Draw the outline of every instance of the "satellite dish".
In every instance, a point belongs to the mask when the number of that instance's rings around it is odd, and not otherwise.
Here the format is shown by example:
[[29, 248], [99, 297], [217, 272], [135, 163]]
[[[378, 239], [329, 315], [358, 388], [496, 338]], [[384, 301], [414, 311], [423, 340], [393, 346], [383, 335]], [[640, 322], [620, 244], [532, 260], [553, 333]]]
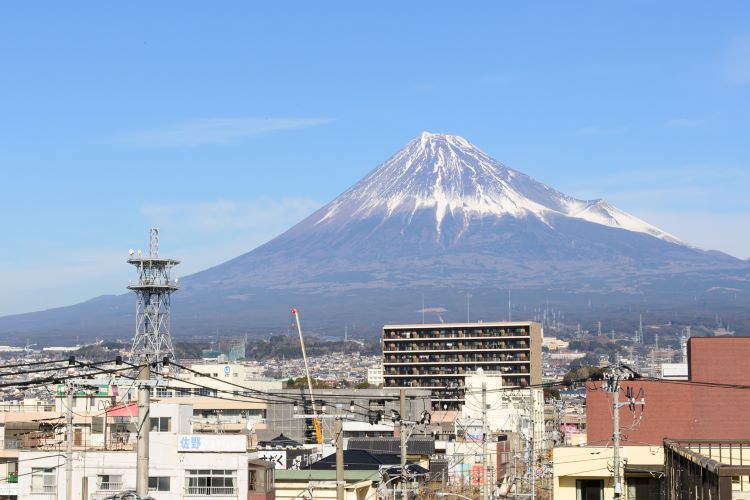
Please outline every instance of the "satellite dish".
[[131, 248], [128, 253], [130, 254], [128, 255], [132, 257], [134, 254], [135, 253], [133, 249]]

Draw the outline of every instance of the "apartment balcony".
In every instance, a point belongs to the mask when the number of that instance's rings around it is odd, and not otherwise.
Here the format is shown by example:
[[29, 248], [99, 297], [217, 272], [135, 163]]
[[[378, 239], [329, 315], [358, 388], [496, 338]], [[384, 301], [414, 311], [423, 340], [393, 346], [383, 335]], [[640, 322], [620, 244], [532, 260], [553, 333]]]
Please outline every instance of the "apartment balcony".
[[479, 356], [475, 359], [468, 359], [461, 356], [457, 356], [450, 359], [421, 359], [417, 361], [413, 361], [408, 359], [399, 359], [392, 361], [384, 361], [384, 365], [388, 366], [397, 365], [404, 365], [411, 366], [417, 364], [421, 366], [428, 365], [463, 365], [486, 364], [499, 364], [503, 365], [524, 364], [528, 364], [530, 360], [522, 358], [493, 358], [495, 357], [486, 358]]
[[18, 497], [18, 493], [19, 487], [18, 488], [17, 477], [15, 482], [0, 482], [0, 497]]
[[664, 444], [665, 483], [667, 500], [687, 500], [695, 498], [722, 500], [744, 499], [750, 497], [750, 440], [710, 440], [680, 441], [665, 439]]
[[97, 483], [97, 490], [105, 492], [114, 491], [119, 491], [123, 490], [123, 484], [122, 480], [117, 482], [105, 482]]
[[185, 488], [185, 496], [196, 496], [200, 497], [213, 496], [229, 496], [236, 497], [238, 488], [230, 486], [223, 486], [219, 487], [209, 486], [190, 486]]
[[57, 491], [57, 485], [31, 485], [31, 495], [56, 495]]
[[405, 342], [410, 343], [422, 341], [459, 341], [495, 339], [523, 338], [528, 339], [531, 335], [527, 332], [520, 332], [511, 334], [507, 333], [501, 334], [479, 334], [457, 335], [437, 335], [421, 336], [399, 337], [385, 337], [384, 340], [387, 343]]
[[20, 441], [16, 439], [10, 438], [0, 438], [0, 449], [13, 450], [20, 448]]
[[383, 355], [396, 354], [408, 354], [417, 356], [423, 354], [453, 352], [503, 352], [528, 351], [530, 348], [528, 343], [525, 342], [514, 345], [507, 345], [503, 347], [473, 346], [464, 344], [458, 345], [446, 344], [442, 345], [430, 346], [424, 348], [420, 348], [415, 346], [407, 346], [400, 348], [392, 348], [384, 347]]

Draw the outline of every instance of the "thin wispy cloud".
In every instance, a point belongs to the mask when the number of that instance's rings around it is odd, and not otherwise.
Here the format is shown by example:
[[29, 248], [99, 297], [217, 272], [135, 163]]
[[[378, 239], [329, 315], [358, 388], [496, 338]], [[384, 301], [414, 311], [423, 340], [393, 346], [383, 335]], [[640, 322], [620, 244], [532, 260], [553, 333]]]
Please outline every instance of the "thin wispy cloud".
[[219, 200], [207, 202], [175, 204], [146, 204], [141, 207], [141, 214], [149, 220], [162, 225], [169, 225], [181, 230], [214, 232], [228, 230], [264, 230], [282, 227], [286, 228], [307, 216], [322, 205], [318, 202], [307, 198], [284, 198], [277, 200], [265, 198], [250, 200]]
[[0, 287], [0, 316], [43, 309], [52, 305], [56, 307], [72, 304], [89, 299], [99, 293], [125, 293], [128, 278], [132, 276], [132, 271], [126, 263], [127, 249], [95, 248], [83, 252], [75, 251], [56, 252], [53, 260], [43, 261], [10, 262], [0, 265], [0, 271], [5, 283], [13, 283], [12, 287]]
[[[577, 197], [588, 199], [603, 197], [615, 203], [630, 205], [630, 207], [701, 207], [715, 212], [748, 208], [744, 195], [731, 188], [734, 186], [750, 184], [750, 171], [742, 168], [713, 165], [691, 165], [681, 167], [641, 169], [625, 171], [603, 176], [591, 177], [585, 182], [579, 182], [563, 189]], [[624, 210], [629, 210], [628, 206], [621, 206]]]
[[739, 233], [737, 229], [750, 226], [750, 211], [729, 214], [692, 211], [646, 210], [638, 214], [649, 222], [665, 230], [685, 241], [700, 248], [720, 250], [741, 259], [747, 259], [750, 255], [750, 239]]
[[128, 144], [141, 147], [176, 147], [227, 144], [262, 134], [279, 131], [298, 129], [322, 125], [332, 120], [321, 118], [272, 118], [246, 117], [244, 118], [212, 118], [191, 120], [164, 128], [141, 131], [128, 134], [122, 137], [122, 141]]
[[738, 229], [750, 226], [750, 208], [744, 193], [734, 188], [750, 184], [750, 169], [717, 165], [692, 165], [681, 167], [638, 169], [597, 177], [591, 177], [585, 181], [566, 187], [562, 190], [582, 199], [604, 198], [623, 210], [643, 219], [689, 243], [705, 249], [718, 249], [740, 258], [747, 258], [750, 254], [750, 237]]
[[282, 233], [318, 209], [322, 204], [312, 199], [290, 197], [278, 199], [264, 197], [250, 200], [219, 200], [191, 203], [167, 204], [148, 204], [141, 207], [141, 214], [149, 225], [157, 225], [168, 235], [176, 253], [183, 263], [179, 272], [187, 274], [210, 267], [252, 250]]

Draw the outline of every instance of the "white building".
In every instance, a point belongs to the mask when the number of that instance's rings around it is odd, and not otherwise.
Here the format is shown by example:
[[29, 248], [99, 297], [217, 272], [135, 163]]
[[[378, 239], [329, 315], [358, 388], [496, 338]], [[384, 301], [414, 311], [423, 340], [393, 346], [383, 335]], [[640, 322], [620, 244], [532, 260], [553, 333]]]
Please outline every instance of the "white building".
[[480, 367], [476, 373], [466, 377], [466, 401], [460, 417], [456, 419], [456, 435], [463, 435], [466, 440], [481, 440], [482, 432], [482, 385], [486, 388], [487, 424], [490, 435], [521, 433], [528, 440], [533, 432], [535, 447], [540, 447], [545, 437], [543, 389], [534, 388], [503, 387], [501, 374], [483, 372]]
[[367, 380], [368, 384], [375, 386], [382, 386], [384, 382], [384, 373], [382, 365], [378, 366], [367, 368]]
[[[149, 440], [149, 487], [162, 500], [205, 497], [221, 499], [253, 499], [253, 488], [273, 489], [273, 469], [251, 470], [246, 435], [192, 434], [191, 420], [194, 412], [190, 404], [153, 404], [150, 409], [151, 425]], [[73, 452], [73, 498], [94, 500], [107, 497], [117, 492], [135, 489], [136, 473], [136, 452], [132, 448], [122, 451], [81, 449]], [[66, 490], [65, 457], [58, 451], [33, 451], [21, 450], [19, 454], [18, 473], [18, 498], [63, 498]], [[256, 498], [266, 498], [266, 491]]]
[[[194, 373], [187, 373], [176, 375], [185, 382], [173, 380], [169, 381], [169, 387], [173, 389], [181, 389], [172, 393], [163, 395], [163, 397], [178, 397], [192, 393], [192, 395], [207, 395], [205, 390], [198, 386], [203, 386], [213, 389], [243, 395], [252, 395], [252, 392], [248, 392], [237, 386], [245, 387], [257, 391], [270, 391], [281, 390], [283, 383], [279, 380], [274, 380], [262, 377], [258, 367], [234, 363], [213, 363], [209, 364], [191, 364], [190, 369], [205, 375], [204, 376]], [[226, 396], [226, 392], [221, 393]]]
[[661, 379], [678, 380], [688, 380], [688, 363], [661, 363]]

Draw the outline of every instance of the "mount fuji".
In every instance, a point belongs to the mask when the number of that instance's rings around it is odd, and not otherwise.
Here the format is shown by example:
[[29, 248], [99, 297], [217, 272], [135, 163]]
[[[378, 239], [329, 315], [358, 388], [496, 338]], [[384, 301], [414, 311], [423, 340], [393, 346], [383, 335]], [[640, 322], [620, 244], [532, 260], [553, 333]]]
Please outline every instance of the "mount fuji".
[[[425, 297], [430, 320], [465, 320], [467, 312], [467, 293], [472, 293], [475, 318], [504, 319], [507, 309], [502, 298], [510, 287], [530, 314], [533, 306], [552, 296], [574, 308], [593, 299], [607, 309], [642, 304], [674, 310], [689, 306], [696, 300], [724, 300], [715, 290], [749, 293], [750, 263], [719, 252], [700, 250], [601, 199], [580, 201], [496, 161], [463, 137], [424, 132], [338, 197], [270, 242], [217, 266], [181, 279], [181, 289], [173, 298], [173, 321], [175, 333], [206, 334], [219, 328], [226, 333], [274, 330], [287, 325], [289, 305], [301, 306], [307, 322], [313, 329], [325, 330], [354, 324], [371, 333], [385, 322], [414, 322], [422, 311], [421, 299]], [[0, 318], [0, 334], [67, 333], [83, 328], [96, 334], [127, 335], [132, 329], [133, 296], [105, 296], [75, 306]]]

